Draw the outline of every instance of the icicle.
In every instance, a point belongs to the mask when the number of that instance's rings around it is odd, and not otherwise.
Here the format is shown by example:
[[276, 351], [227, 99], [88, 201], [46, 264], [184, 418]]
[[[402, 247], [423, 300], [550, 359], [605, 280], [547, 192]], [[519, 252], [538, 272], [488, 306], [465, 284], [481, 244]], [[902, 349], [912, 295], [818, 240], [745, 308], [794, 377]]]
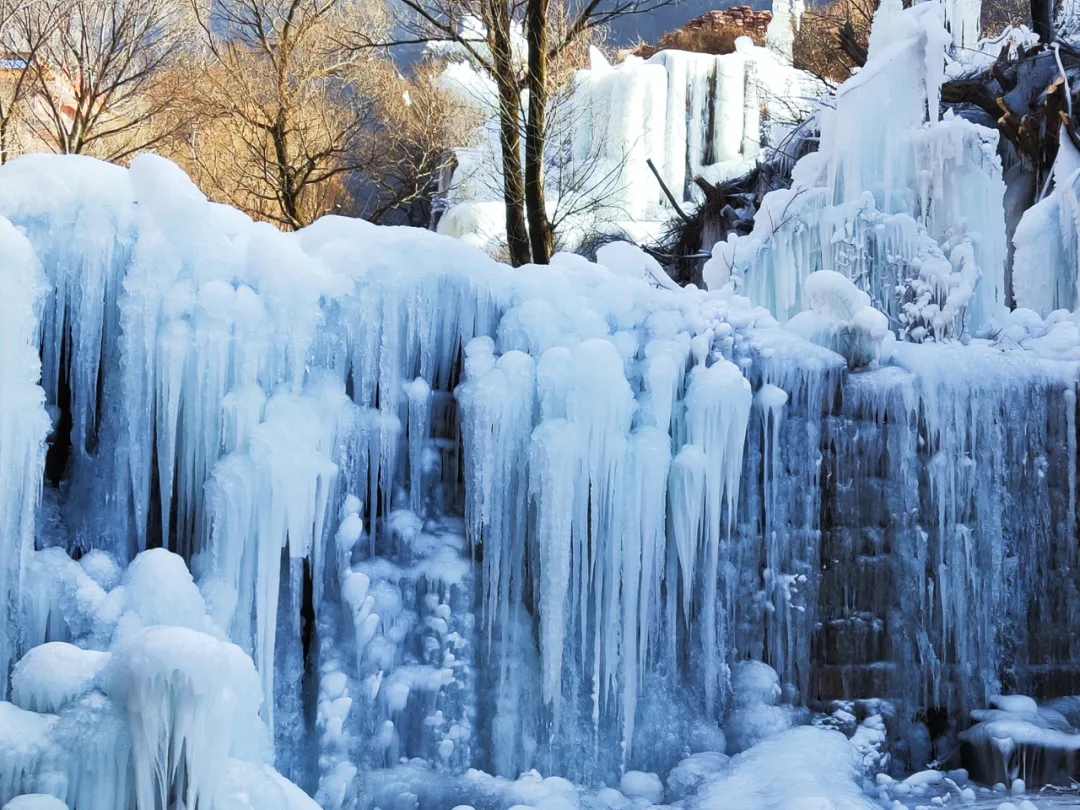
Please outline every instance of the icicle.
[[540, 596], [539, 610], [542, 666], [541, 686], [544, 701], [553, 705], [556, 733], [561, 726], [562, 676], [563, 653], [566, 642], [567, 624], [570, 608], [567, 601], [573, 563], [572, 530], [575, 496], [581, 484], [580, 436], [576, 426], [562, 419], [544, 421], [533, 431], [529, 454], [529, 492], [536, 505], [536, 536], [540, 568], [536, 591]]
[[705, 556], [702, 640], [705, 668], [706, 711], [710, 714], [715, 710], [720, 682], [720, 659], [726, 654], [725, 643], [720, 634], [717, 600], [721, 528], [724, 524], [729, 535], [732, 529], [743, 459], [743, 451], [752, 400], [750, 384], [734, 364], [720, 359], [708, 368], [700, 364], [691, 373], [686, 399], [686, 417], [689, 442], [701, 446], [705, 456]]
[[621, 533], [623, 567], [621, 574], [622, 643], [619, 652], [622, 662], [622, 744], [623, 767], [627, 766], [631, 752], [639, 690], [644, 673], [654, 621], [658, 616], [653, 599], [658, 601], [664, 556], [661, 552], [666, 524], [665, 494], [670, 458], [670, 441], [667, 434], [655, 428], [643, 428], [632, 435], [627, 478], [628, 490]]
[[424, 451], [429, 439], [430, 429], [431, 387], [423, 378], [417, 378], [406, 386], [405, 391], [408, 401], [409, 422], [408, 427], [410, 490], [410, 502], [412, 510], [419, 515], [424, 515], [422, 484]]
[[44, 393], [40, 386], [41, 364], [37, 350], [39, 301], [46, 289], [39, 265], [28, 241], [6, 220], [0, 217], [0, 277], [4, 293], [0, 298], [0, 595], [4, 596], [0, 604], [0, 700], [7, 696], [9, 667], [20, 652], [20, 603], [26, 570], [34, 549], [35, 522], [40, 500], [45, 457], [45, 439], [50, 427], [49, 418], [44, 408]]
[[681, 577], [683, 615], [686, 626], [690, 628], [690, 609], [696, 586], [695, 568], [703, 537], [703, 522], [705, 502], [707, 460], [705, 454], [700, 446], [688, 444], [682, 447], [672, 462], [668, 486], [673, 539]]

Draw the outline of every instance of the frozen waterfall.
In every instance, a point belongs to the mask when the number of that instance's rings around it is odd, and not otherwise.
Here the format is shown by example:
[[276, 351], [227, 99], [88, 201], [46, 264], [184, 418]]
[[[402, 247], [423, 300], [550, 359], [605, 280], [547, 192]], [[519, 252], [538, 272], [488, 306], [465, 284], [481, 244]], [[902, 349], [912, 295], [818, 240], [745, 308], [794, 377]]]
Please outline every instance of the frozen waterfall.
[[[509, 269], [469, 245], [431, 233], [331, 217], [288, 235], [207, 200], [172, 163], [143, 155], [125, 169], [78, 157], [26, 156], [0, 167], [0, 581], [0, 802], [46, 793], [79, 810], [425, 808], [621, 808], [682, 799], [686, 807], [762, 808], [754, 779], [780, 780], [789, 762], [800, 794], [862, 810], [862, 770], [885, 768], [884, 738], [910, 767], [929, 761], [927, 716], [981, 708], [1002, 691], [1054, 696], [1076, 692], [1077, 385], [1080, 380], [1080, 315], [1056, 307], [1074, 290], [1065, 242], [1027, 260], [1041, 311], [1004, 309], [1004, 189], [992, 131], [936, 112], [944, 53], [952, 41], [936, 5], [884, 0], [866, 68], [842, 87], [818, 151], [798, 163], [793, 188], [769, 195], [752, 233], [717, 246], [705, 290], [660, 285], [632, 248], [608, 251], [600, 264], [562, 253], [549, 266]], [[852, 743], [822, 728], [788, 729], [824, 706], [829, 728], [849, 724]], [[1073, 205], [1065, 182], [1045, 208]]]

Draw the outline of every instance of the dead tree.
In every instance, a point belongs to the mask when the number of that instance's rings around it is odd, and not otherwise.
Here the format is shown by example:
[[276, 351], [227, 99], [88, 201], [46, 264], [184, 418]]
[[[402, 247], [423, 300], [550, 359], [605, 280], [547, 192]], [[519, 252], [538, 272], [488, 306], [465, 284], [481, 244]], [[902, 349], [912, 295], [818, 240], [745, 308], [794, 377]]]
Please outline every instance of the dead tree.
[[123, 160], [138, 151], [154, 148], [172, 133], [156, 125], [178, 107], [178, 96], [155, 84], [172, 68], [187, 42], [184, 8], [180, 0], [36, 0], [21, 17], [20, 39], [37, 44], [29, 68], [35, 99], [33, 119], [35, 134], [56, 152], [77, 154], [86, 153], [113, 160]]

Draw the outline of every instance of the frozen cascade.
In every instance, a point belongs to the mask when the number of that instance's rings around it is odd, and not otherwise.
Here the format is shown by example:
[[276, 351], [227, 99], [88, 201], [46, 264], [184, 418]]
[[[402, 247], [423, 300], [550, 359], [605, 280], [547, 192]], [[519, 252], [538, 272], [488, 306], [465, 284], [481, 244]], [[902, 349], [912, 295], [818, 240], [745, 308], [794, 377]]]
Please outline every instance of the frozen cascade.
[[[713, 290], [659, 288], [644, 266], [610, 268], [562, 253], [549, 266], [510, 270], [469, 246], [434, 234], [331, 217], [288, 235], [206, 201], [174, 165], [144, 156], [124, 170], [64, 157], [18, 159], [0, 168], [0, 267], [6, 293], [0, 314], [0, 575], [7, 614], [0, 637], [0, 801], [45, 792], [80, 810], [163, 810], [171, 795], [202, 807], [305, 808], [307, 790], [323, 808], [492, 806], [578, 800], [570, 782], [620, 784], [628, 795], [655, 800], [665, 773], [680, 792], [730, 752], [770, 735], [725, 772], [728, 786], [745, 783], [761, 758], [798, 740], [821, 740], [853, 789], [842, 739], [786, 730], [811, 700], [895, 698], [911, 752], [921, 709], [975, 709], [1003, 690], [1061, 694], [1080, 655], [1063, 617], [1080, 615], [1075, 584], [1077, 317], [1067, 312], [1002, 311], [1000, 180], [987, 131], [936, 115], [937, 62], [949, 41], [935, 6], [883, 2], [867, 68], [843, 89], [821, 153], [799, 162], [794, 190], [769, 197], [753, 234], [718, 247]], [[888, 108], [858, 109], [882, 95], [890, 60], [908, 60], [920, 82], [896, 88]], [[882, 297], [900, 278], [911, 282], [911, 301]], [[713, 781], [687, 804], [704, 806], [722, 782]], [[847, 150], [834, 139], [842, 126], [861, 135]], [[734, 276], [760, 305], [735, 294]], [[995, 322], [994, 338], [970, 337]]]
[[1017, 305], [1045, 316], [1057, 309], [1072, 309], [1080, 298], [1076, 269], [1080, 264], [1080, 153], [1067, 136], [1062, 140], [1053, 168], [1053, 191], [1026, 210], [1017, 226], [1013, 241], [1015, 246], [1013, 280]]
[[[595, 231], [652, 234], [673, 212], [648, 164], [650, 160], [674, 196], [687, 207], [704, 199], [695, 177], [717, 184], [753, 169], [765, 145], [779, 145], [794, 125], [811, 112], [813, 100], [825, 91], [823, 82], [791, 65], [792, 34], [803, 3], [777, 0], [767, 46], [756, 45], [750, 37], [739, 37], [732, 53], [717, 55], [665, 49], [646, 59], [631, 55], [611, 65], [599, 49], [591, 48], [589, 68], [576, 71], [571, 88], [554, 103], [549, 113], [559, 143], [550, 152], [546, 186], [550, 205], [575, 212], [566, 216], [561, 238], [572, 243]], [[468, 146], [455, 149], [456, 165], [441, 183], [446, 209], [438, 223], [439, 231], [495, 252], [504, 227], [501, 206], [501, 157], [499, 151], [496, 89], [489, 77], [478, 71], [462, 52], [444, 68], [438, 82], [460, 102], [475, 110], [482, 120]]]
[[10, 668], [24, 642], [20, 637], [19, 600], [34, 547], [35, 515], [41, 496], [41, 481], [44, 468], [46, 435], [50, 428], [44, 405], [44, 393], [38, 383], [41, 376], [41, 362], [36, 347], [40, 301], [48, 290], [32, 246], [8, 221], [0, 217], [0, 255], [4, 256], [5, 294], [0, 310], [0, 478], [5, 484], [0, 487], [0, 595], [4, 596], [0, 608], [0, 698], [7, 694]]
[[[534, 762], [586, 779], [639, 761], [638, 740], [650, 734], [658, 714], [639, 700], [657, 676], [683, 682], [719, 722], [737, 627], [747, 627], [733, 553], [752, 400], [750, 326], [777, 332], [771, 317], [735, 297], [657, 288], [568, 256], [530, 275], [512, 275], [468, 247], [456, 246], [437, 269], [427, 259], [440, 236], [379, 230], [359, 222], [329, 219], [291, 238], [206, 202], [174, 167], [156, 158], [139, 158], [125, 175], [124, 195], [110, 216], [129, 231], [81, 246], [87, 256], [117, 275], [118, 356], [105, 356], [96, 448], [67, 470], [60, 505], [75, 533], [60, 542], [85, 549], [92, 529], [121, 564], [142, 547], [162, 545], [191, 562], [199, 594], [176, 593], [184, 613], [155, 608], [147, 616], [233, 641], [256, 662], [262, 718], [273, 728], [283, 767], [307, 784], [347, 796], [350, 790], [310, 770], [316, 750], [344, 766], [351, 758], [370, 770], [416, 755], [455, 769], [479, 762], [512, 775]], [[72, 567], [60, 548], [45, 548], [32, 559], [25, 638], [15, 639], [15, 659], [35, 644], [78, 640], [104, 651], [122, 642], [112, 627], [135, 628], [119, 586], [135, 606], [155, 597], [101, 568]], [[321, 706], [318, 723], [331, 723], [305, 753], [284, 744], [307, 728], [305, 704]], [[62, 224], [81, 203], [82, 187], [51, 201]], [[108, 488], [118, 494], [92, 515], [80, 498]], [[17, 161], [0, 178], [12, 188], [28, 170]], [[35, 493], [3, 490], [33, 514]], [[45, 225], [26, 232], [39, 253], [47, 242]], [[357, 240], [381, 246], [357, 264]], [[309, 697], [294, 691], [308, 677], [315, 678]], [[477, 709], [490, 694], [496, 713]], [[116, 241], [130, 246], [119, 262]]]
[[[907, 10], [890, 1], [876, 11], [868, 64], [838, 89], [835, 110], [821, 110], [821, 150], [801, 159], [794, 169], [792, 187], [767, 194], [749, 236], [734, 235], [716, 246], [703, 274], [710, 289], [718, 289], [734, 279], [744, 293], [785, 321], [807, 308], [804, 281], [814, 271], [832, 270], [851, 278], [896, 325], [918, 342], [926, 337], [978, 333], [998, 321], [1004, 312], [1004, 190], [995, 132], [950, 114], [939, 120], [939, 92], [949, 40], [936, 3], [926, 3]], [[895, 67], [906, 64], [915, 76]]]

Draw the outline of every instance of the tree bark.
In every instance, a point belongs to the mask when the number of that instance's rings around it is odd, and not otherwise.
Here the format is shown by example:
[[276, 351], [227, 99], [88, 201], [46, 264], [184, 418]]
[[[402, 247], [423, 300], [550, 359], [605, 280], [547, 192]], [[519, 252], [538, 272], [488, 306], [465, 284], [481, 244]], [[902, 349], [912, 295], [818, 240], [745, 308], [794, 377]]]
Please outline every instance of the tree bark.
[[1041, 43], [1051, 43], [1054, 38], [1054, 34], [1052, 22], [1053, 8], [1053, 0], [1030, 0], [1030, 6], [1032, 29], [1039, 37]]
[[525, 195], [521, 160], [520, 105], [519, 87], [514, 68], [510, 32], [510, 18], [506, 0], [490, 0], [491, 17], [489, 38], [492, 52], [493, 72], [499, 95], [500, 142], [503, 167], [503, 186], [507, 241], [511, 262], [515, 267], [531, 262], [531, 253], [525, 215]]
[[529, 93], [528, 117], [525, 134], [525, 200], [533, 262], [547, 265], [554, 252], [554, 234], [547, 212], [544, 179], [544, 159], [546, 140], [546, 131], [548, 32], [548, 0], [528, 0], [525, 15], [525, 23], [528, 52], [527, 86]]

